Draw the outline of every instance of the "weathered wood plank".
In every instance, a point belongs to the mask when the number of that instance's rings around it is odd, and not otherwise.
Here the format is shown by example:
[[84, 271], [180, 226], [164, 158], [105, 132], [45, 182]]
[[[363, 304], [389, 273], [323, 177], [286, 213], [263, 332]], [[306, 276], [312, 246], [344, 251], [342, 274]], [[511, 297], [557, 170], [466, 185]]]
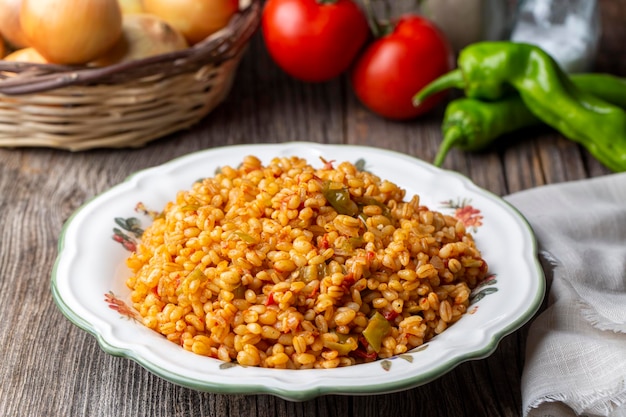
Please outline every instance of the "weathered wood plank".
[[[346, 77], [318, 85], [301, 84], [285, 76], [268, 57], [258, 33], [239, 69], [236, 85], [223, 105], [192, 129], [177, 133], [137, 150], [97, 150], [74, 153], [44, 149], [0, 149], [0, 310], [3, 314], [0, 323], [0, 416], [26, 416], [250, 416], [254, 417], [419, 415], [438, 416], [521, 416], [521, 395], [519, 389], [527, 327], [505, 338], [488, 359], [462, 364], [438, 380], [412, 390], [377, 396], [329, 396], [296, 404], [270, 396], [228, 396], [198, 392], [166, 382], [130, 360], [105, 354], [93, 337], [70, 323], [60, 312], [50, 297], [50, 277], [63, 224], [82, 203], [125, 179], [129, 174], [196, 150], [239, 143], [282, 142], [300, 140], [323, 143], [343, 143], [382, 147], [431, 161], [441, 139], [439, 125], [443, 108], [415, 121], [400, 123], [383, 120], [363, 108], [353, 95]], [[479, 185], [501, 195], [545, 184], [607, 174], [608, 170], [577, 145], [550, 130], [541, 128], [515, 133], [483, 153], [450, 152], [444, 167], [463, 173]], [[602, 0], [603, 37], [596, 70], [626, 76], [626, 25], [626, 0]]]

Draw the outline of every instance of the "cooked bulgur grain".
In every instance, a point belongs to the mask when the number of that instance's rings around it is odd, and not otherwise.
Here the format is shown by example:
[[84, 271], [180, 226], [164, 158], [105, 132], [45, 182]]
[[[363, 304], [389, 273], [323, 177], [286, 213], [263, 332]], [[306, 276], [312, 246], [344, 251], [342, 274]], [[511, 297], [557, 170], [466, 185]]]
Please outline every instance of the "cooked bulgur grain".
[[133, 304], [143, 318], [143, 323], [191, 352], [245, 365], [278, 368], [331, 368], [391, 357], [419, 346], [457, 321], [468, 307], [470, 290], [486, 276], [487, 265], [461, 221], [420, 205], [419, 195], [404, 201], [405, 190], [345, 161], [335, 168], [326, 161], [318, 170], [299, 158], [275, 158], [265, 167], [255, 156], [247, 156], [238, 168], [224, 166], [215, 176], [195, 183], [189, 191], [181, 191], [144, 232], [136, 251], [126, 261], [134, 274], [128, 279]]

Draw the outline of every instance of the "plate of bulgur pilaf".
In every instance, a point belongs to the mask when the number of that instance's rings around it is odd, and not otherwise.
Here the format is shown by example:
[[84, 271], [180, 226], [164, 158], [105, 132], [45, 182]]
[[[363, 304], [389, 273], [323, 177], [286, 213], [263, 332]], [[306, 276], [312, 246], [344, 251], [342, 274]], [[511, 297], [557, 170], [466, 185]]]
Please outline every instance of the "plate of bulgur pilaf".
[[202, 391], [238, 394], [272, 394], [295, 402], [327, 394], [363, 395], [385, 393], [412, 388], [436, 379], [464, 361], [485, 358], [495, 350], [500, 340], [526, 323], [539, 308], [545, 292], [544, 276], [536, 255], [536, 243], [530, 226], [511, 205], [460, 175], [395, 152], [367, 147], [293, 142], [285, 144], [240, 145], [200, 151], [139, 172], [81, 206], [65, 223], [51, 280], [55, 302], [70, 321], [95, 336], [103, 350], [113, 355], [128, 357], [168, 381]]

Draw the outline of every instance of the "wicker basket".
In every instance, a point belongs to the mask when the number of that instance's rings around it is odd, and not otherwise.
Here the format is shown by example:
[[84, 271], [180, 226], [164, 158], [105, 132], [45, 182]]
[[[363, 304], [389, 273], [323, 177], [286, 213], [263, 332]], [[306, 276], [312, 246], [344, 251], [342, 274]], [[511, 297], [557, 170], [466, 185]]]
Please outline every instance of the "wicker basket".
[[185, 50], [99, 68], [81, 68], [47, 64], [37, 64], [0, 61], [0, 147], [20, 147], [33, 146], [50, 147], [74, 151], [97, 148], [139, 147], [150, 141], [195, 124], [223, 101], [232, 87], [237, 67], [249, 40], [258, 27], [261, 10], [260, 0], [252, 0], [229, 22], [228, 26], [201, 42]]

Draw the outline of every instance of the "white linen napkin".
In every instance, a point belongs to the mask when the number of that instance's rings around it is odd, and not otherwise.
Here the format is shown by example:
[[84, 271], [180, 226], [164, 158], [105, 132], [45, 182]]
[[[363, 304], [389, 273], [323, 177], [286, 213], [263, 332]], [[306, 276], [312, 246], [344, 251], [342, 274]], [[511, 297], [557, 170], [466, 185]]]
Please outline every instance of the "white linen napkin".
[[546, 309], [538, 315], [529, 328], [524, 369], [521, 383], [524, 416], [531, 417], [597, 416], [626, 417], [626, 172], [583, 180], [543, 186], [509, 195], [505, 198], [523, 214], [531, 225], [537, 238], [540, 256], [550, 285]]

